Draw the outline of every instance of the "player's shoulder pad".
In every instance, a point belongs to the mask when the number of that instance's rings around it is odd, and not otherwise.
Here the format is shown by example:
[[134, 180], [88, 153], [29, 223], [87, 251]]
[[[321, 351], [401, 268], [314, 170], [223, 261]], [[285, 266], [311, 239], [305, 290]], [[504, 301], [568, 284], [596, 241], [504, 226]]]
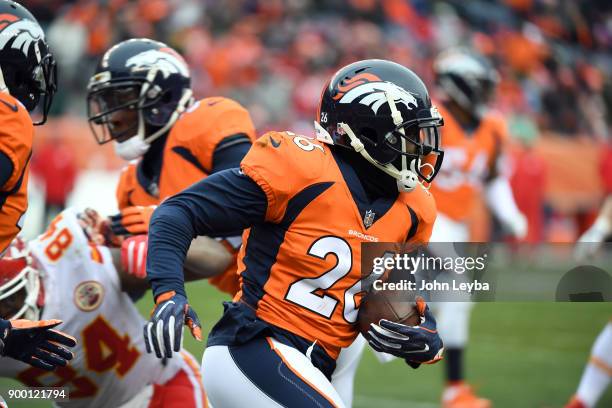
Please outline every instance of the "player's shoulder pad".
[[420, 184], [411, 192], [407, 193], [403, 193], [400, 195], [400, 199], [415, 212], [420, 221], [424, 222], [426, 224], [433, 224], [436, 218], [437, 210], [435, 200], [433, 196], [426, 188]]
[[190, 140], [198, 137], [212, 129], [222, 125], [219, 121], [229, 118], [238, 117], [240, 118], [247, 117], [251, 126], [250, 117], [247, 110], [239, 103], [231, 99], [223, 97], [208, 97], [194, 103], [182, 114], [173, 127], [173, 136], [179, 140]]
[[507, 123], [503, 115], [497, 111], [493, 110], [488, 112], [483, 121], [483, 124], [485, 124], [491, 132], [493, 134], [502, 142], [507, 141], [508, 137], [509, 138], [507, 126]]
[[9, 114], [14, 115], [19, 118], [24, 120], [24, 124], [33, 126], [31, 119], [28, 112], [20, 101], [9, 94], [5, 92], [0, 92], [0, 112], [2, 115]]
[[0, 92], [0, 150], [13, 162], [14, 170], [13, 176], [8, 180], [7, 185], [12, 185], [23, 171], [23, 167], [27, 161], [31, 152], [34, 132], [32, 120], [24, 106], [15, 98], [9, 94], [4, 92]]
[[262, 172], [262, 176], [267, 176], [267, 181], [271, 183], [285, 179], [293, 179], [297, 182], [308, 183], [321, 177], [331, 157], [331, 153], [325, 145], [315, 139], [287, 131], [281, 132], [271, 131], [257, 139], [241, 163], [242, 169], [251, 168], [258, 172]]
[[70, 254], [82, 255], [83, 249], [87, 248], [86, 252], [89, 254], [89, 242], [78, 220], [76, 208], [70, 207], [62, 211], [51, 223], [45, 232], [34, 240], [31, 245], [35, 251], [42, 253], [46, 252], [47, 245], [54, 239], [61, 243], [69, 242], [71, 243], [66, 251], [62, 256], [70, 256]]
[[[281, 215], [283, 204], [294, 195], [311, 184], [323, 181], [326, 176], [328, 167], [333, 160], [329, 148], [315, 139], [285, 131], [281, 132], [272, 131], [265, 134], [255, 142], [241, 163], [242, 172], [255, 181], [267, 195], [269, 214], [272, 207], [277, 206], [281, 210], [277, 215]], [[276, 219], [274, 215], [268, 214], [270, 219]]]

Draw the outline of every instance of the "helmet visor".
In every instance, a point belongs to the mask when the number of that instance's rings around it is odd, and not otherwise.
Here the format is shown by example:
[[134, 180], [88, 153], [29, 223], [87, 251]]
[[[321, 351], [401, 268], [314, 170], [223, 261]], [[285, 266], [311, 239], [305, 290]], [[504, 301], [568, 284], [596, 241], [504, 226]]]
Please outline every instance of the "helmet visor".
[[114, 84], [109, 86], [105, 86], [89, 92], [88, 97], [88, 118], [91, 130], [99, 144], [103, 144], [112, 140], [116, 140], [122, 142], [128, 139], [137, 133], [139, 122], [138, 110], [142, 98], [140, 96], [142, 84], [131, 82], [126, 84]]
[[441, 148], [441, 138], [439, 129], [443, 124], [443, 120], [435, 108], [432, 109], [420, 112], [417, 119], [405, 122], [399, 125], [385, 136], [384, 140], [387, 147], [399, 156], [396, 160], [400, 160], [401, 156], [405, 156], [410, 159], [419, 162], [424, 165], [414, 167], [420, 178], [429, 183], [434, 179], [441, 166], [444, 154]]

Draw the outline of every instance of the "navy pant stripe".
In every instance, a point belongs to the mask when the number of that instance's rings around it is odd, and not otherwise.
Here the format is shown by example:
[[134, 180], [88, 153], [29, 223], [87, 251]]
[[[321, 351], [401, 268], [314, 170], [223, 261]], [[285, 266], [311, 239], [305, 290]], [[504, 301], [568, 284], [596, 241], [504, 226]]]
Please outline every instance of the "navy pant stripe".
[[250, 381], [273, 400], [283, 406], [291, 408], [334, 408], [333, 404], [329, 401], [318, 391], [293, 372], [274, 350], [265, 338], [258, 338], [239, 346], [229, 346], [229, 351], [235, 363]]

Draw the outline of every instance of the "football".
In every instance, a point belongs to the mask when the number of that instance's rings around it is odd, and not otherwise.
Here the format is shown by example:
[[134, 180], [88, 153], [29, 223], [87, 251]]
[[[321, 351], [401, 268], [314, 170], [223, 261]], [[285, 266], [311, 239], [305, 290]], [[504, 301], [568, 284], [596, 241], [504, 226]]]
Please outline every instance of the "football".
[[366, 335], [372, 322], [378, 324], [381, 319], [385, 319], [394, 322], [412, 326], [420, 324], [420, 315], [416, 304], [415, 295], [403, 292], [384, 290], [377, 291], [371, 290], [364, 298], [361, 304], [358, 315], [358, 323], [360, 334]]

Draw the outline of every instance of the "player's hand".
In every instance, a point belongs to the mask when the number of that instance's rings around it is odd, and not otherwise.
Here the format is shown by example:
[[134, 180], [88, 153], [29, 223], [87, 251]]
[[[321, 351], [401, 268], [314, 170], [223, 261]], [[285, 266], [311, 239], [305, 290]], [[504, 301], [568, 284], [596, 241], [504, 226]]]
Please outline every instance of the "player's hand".
[[443, 343], [437, 332], [436, 326], [436, 322], [433, 316], [425, 302], [422, 298], [417, 298], [417, 306], [421, 319], [421, 323], [417, 326], [409, 326], [381, 319], [379, 325], [375, 324], [371, 324], [368, 333], [368, 341], [371, 347], [377, 351], [391, 354], [404, 359], [412, 368], [417, 368], [422, 364], [432, 364], [437, 362], [442, 359], [443, 349]]
[[118, 236], [113, 233], [110, 228], [110, 220], [103, 218], [95, 209], [88, 208], [77, 215], [78, 222], [89, 240], [90, 241], [97, 245], [102, 245], [116, 247], [120, 247], [123, 240], [123, 237]]
[[185, 297], [172, 291], [161, 294], [157, 297], [156, 304], [149, 321], [144, 328], [144, 335], [146, 348], [148, 353], [154, 352], [158, 358], [171, 358], [173, 353], [180, 351], [183, 332], [183, 325], [187, 325], [189, 328], [193, 337], [198, 341], [202, 341], [201, 330], [201, 324], [196, 313], [189, 305]]
[[77, 344], [75, 338], [57, 330], [51, 330], [63, 322], [59, 320], [53, 320], [33, 321], [21, 319], [9, 321], [0, 320], [0, 354], [26, 363], [35, 367], [47, 370], [53, 370], [59, 366], [66, 366], [68, 361], [73, 359], [74, 355], [65, 347], [73, 347]]
[[157, 206], [133, 206], [124, 208], [120, 213], [109, 217], [111, 222], [110, 227], [112, 232], [117, 235], [130, 235], [147, 234], [149, 230], [149, 224], [153, 213]]
[[599, 249], [606, 238], [609, 234], [612, 228], [605, 219], [601, 218], [596, 221], [579, 239], [574, 250], [574, 257], [577, 261], [581, 262], [594, 255]]
[[129, 237], [124, 240], [121, 246], [121, 263], [124, 270], [129, 274], [142, 279], [146, 278], [146, 261], [147, 255], [148, 235], [134, 235], [136, 236]]

